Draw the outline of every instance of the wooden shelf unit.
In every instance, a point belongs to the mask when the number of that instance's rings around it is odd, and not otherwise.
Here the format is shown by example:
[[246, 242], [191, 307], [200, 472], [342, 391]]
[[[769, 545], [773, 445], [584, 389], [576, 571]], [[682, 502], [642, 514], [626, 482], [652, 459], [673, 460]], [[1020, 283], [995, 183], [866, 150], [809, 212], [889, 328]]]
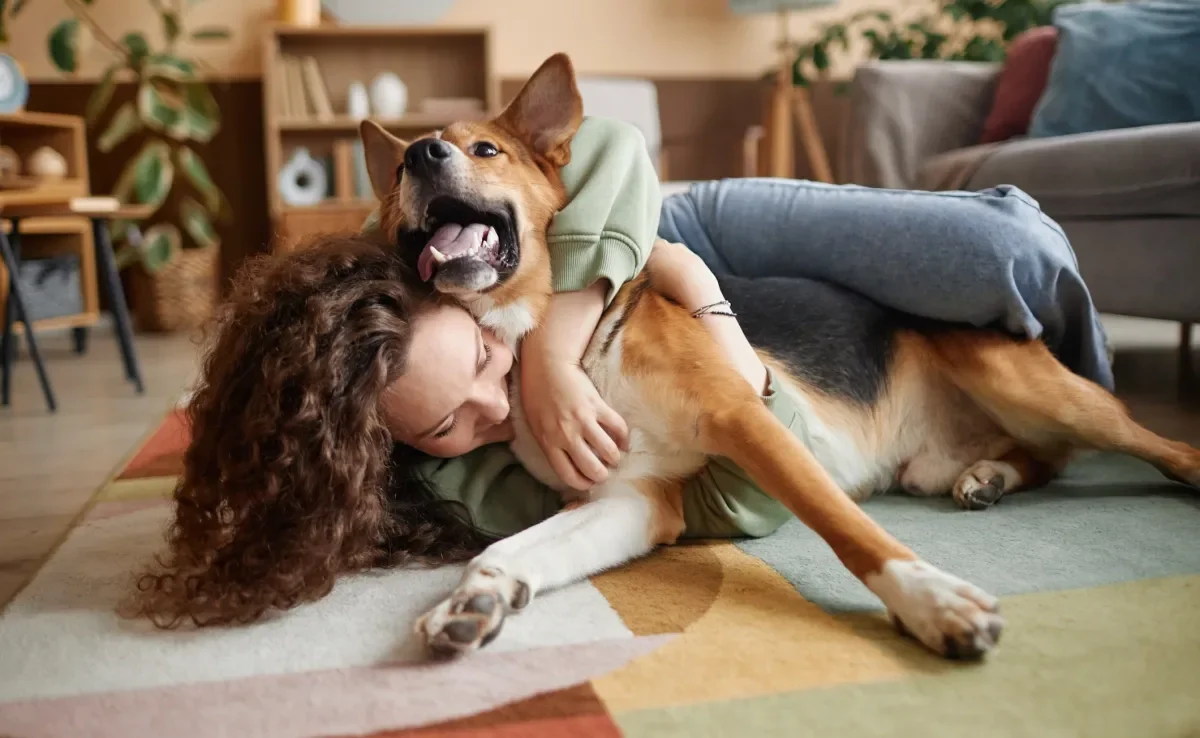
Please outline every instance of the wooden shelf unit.
[[[264, 43], [264, 76], [263, 93], [268, 199], [274, 234], [273, 249], [286, 249], [314, 233], [357, 229], [375, 206], [373, 193], [355, 185], [355, 168], [361, 156], [357, 121], [348, 114], [348, 91], [352, 82], [361, 82], [369, 91], [376, 76], [386, 71], [396, 74], [407, 87], [407, 113], [397, 120], [370, 116], [401, 138], [415, 138], [459, 120], [484, 118], [499, 109], [499, 87], [493, 71], [490, 30], [483, 28], [448, 28], [326, 25], [311, 28], [275, 25], [268, 29]], [[280, 197], [278, 174], [297, 149], [303, 147], [326, 164], [330, 191], [327, 200], [315, 206], [290, 206]], [[286, 110], [284, 99], [297, 87], [287, 71], [284, 59], [315, 59], [329, 108], [320, 115], [310, 102], [308, 114], [297, 115]], [[424, 101], [433, 98], [475, 99], [480, 102], [478, 110], [452, 115], [425, 112]], [[357, 180], [364, 180], [359, 168]]]
[[[11, 222], [4, 218], [3, 207], [13, 206], [88, 195], [90, 191], [85, 123], [81, 117], [37, 112], [22, 112], [11, 114], [0, 114], [0, 144], [13, 148], [25, 166], [29, 156], [40, 146], [49, 146], [66, 158], [68, 172], [64, 178], [21, 189], [0, 189], [0, 227], [7, 233], [11, 232]], [[89, 326], [98, 323], [100, 310], [93, 238], [89, 221], [83, 217], [32, 217], [21, 220], [21, 261], [72, 253], [79, 257], [82, 310], [77, 313], [43, 318], [33, 321], [36, 331]], [[9, 276], [0, 262], [0, 316], [7, 299]], [[14, 332], [23, 332], [23, 324], [15, 323]]]

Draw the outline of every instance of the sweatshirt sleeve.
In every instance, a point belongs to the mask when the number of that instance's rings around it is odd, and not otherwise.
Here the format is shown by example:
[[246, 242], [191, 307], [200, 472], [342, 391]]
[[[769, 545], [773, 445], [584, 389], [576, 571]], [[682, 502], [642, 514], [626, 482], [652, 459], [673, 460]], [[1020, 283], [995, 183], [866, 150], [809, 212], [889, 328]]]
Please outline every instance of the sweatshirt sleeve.
[[[704, 538], [761, 537], [771, 534], [793, 515], [788, 509], [761, 489], [740, 467], [727, 458], [715, 457], [696, 475], [685, 483], [683, 498], [685, 525], [684, 538]], [[762, 399], [774, 416], [794, 434], [801, 433], [804, 426], [794, 399], [785, 389], [777, 384], [774, 374], [768, 368], [768, 390]]]
[[505, 444], [492, 444], [451, 459], [432, 459], [423, 463], [418, 471], [439, 498], [461, 502], [471, 518], [468, 522], [485, 533], [498, 537], [507, 537], [540, 523], [558, 512], [562, 506], [560, 495], [534, 478], [518, 461]]
[[560, 172], [569, 203], [552, 219], [547, 235], [555, 292], [579, 291], [604, 278], [609, 282], [605, 305], [610, 303], [620, 287], [639, 273], [646, 263], [657, 235], [662, 199], [658, 178], [640, 130], [631, 124], [611, 119], [586, 117], [572, 142], [570, 162]]

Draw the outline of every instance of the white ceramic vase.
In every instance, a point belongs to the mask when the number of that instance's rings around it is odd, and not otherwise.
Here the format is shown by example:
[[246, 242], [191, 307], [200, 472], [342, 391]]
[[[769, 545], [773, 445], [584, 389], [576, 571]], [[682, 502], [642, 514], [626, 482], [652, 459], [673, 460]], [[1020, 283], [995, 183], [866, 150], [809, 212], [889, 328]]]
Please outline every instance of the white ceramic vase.
[[369, 95], [363, 82], [355, 81], [350, 84], [347, 94], [347, 111], [349, 116], [355, 120], [363, 120], [371, 115]]
[[371, 106], [376, 116], [385, 119], [401, 118], [407, 110], [407, 88], [403, 81], [396, 75], [390, 72], [383, 72], [374, 79], [371, 85]]
[[318, 204], [328, 196], [328, 186], [326, 169], [320, 161], [312, 157], [308, 149], [302, 147], [297, 149], [279, 173], [278, 189], [281, 197], [286, 204], [292, 206], [309, 206]]

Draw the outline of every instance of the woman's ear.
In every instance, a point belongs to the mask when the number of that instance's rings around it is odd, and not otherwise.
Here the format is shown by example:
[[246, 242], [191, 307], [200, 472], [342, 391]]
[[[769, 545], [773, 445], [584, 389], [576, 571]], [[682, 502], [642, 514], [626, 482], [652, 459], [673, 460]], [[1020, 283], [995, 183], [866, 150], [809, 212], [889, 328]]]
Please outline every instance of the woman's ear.
[[398, 184], [397, 172], [403, 162], [408, 143], [390, 133], [379, 124], [365, 118], [360, 124], [360, 137], [363, 143], [367, 170], [376, 197], [382, 202]]

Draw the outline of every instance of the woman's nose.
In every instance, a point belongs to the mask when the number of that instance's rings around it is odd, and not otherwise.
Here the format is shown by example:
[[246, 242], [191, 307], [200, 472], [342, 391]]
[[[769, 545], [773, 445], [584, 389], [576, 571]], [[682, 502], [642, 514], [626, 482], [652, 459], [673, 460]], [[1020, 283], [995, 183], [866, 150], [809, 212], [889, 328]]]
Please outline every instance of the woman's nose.
[[482, 416], [490, 422], [497, 424], [503, 422], [508, 418], [510, 410], [507, 391], [504, 382], [498, 382], [491, 385], [485, 393], [479, 398], [480, 412]]

